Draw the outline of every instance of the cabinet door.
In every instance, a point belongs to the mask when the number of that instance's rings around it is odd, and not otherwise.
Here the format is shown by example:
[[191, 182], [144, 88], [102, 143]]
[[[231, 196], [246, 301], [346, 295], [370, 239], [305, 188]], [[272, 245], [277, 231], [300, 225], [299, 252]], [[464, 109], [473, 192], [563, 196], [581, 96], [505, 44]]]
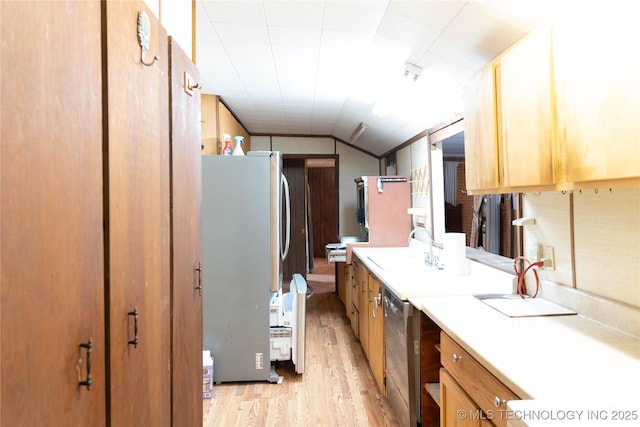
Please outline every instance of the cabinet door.
[[465, 162], [467, 191], [497, 189], [499, 185], [499, 168], [498, 145], [496, 130], [495, 90], [494, 65], [490, 63], [474, 75], [466, 84], [464, 90], [465, 142]]
[[[142, 1], [104, 2], [106, 13], [106, 58], [107, 80], [106, 89], [108, 152], [107, 168], [108, 206], [106, 222], [108, 226], [107, 280], [109, 319], [110, 421], [113, 426], [139, 425], [166, 426], [171, 424], [170, 334], [169, 171], [168, 45], [166, 33]], [[160, 58], [149, 67], [141, 63], [136, 27], [139, 10], [146, 10], [151, 21], [151, 42], [145, 60], [150, 62], [156, 54]], [[137, 345], [132, 343], [137, 332]]]
[[344, 302], [345, 310], [348, 318], [351, 319], [352, 310], [351, 305], [352, 307], [352, 296], [353, 292], [352, 288], [354, 281], [352, 280], [353, 272], [353, 268], [352, 264], [345, 264], [346, 278]]
[[440, 369], [440, 420], [442, 426], [461, 426], [478, 427], [482, 426], [483, 417], [480, 410], [473, 401], [450, 375], [445, 369]]
[[382, 303], [383, 299], [382, 294], [382, 288], [379, 282], [373, 277], [369, 275], [369, 283], [370, 299], [368, 312], [369, 344], [369, 364], [380, 391], [386, 396], [384, 377], [385, 371], [385, 351], [384, 328], [384, 315]]
[[336, 284], [339, 298], [342, 303], [345, 304], [345, 294], [346, 284], [348, 283], [347, 278], [347, 271], [345, 262], [338, 262], [336, 265], [337, 270], [336, 274], [337, 280]]
[[545, 26], [534, 31], [500, 57], [497, 70], [498, 104], [498, 118], [502, 151], [504, 181], [503, 185], [507, 187], [530, 186], [545, 186], [554, 184], [554, 142], [552, 106], [551, 69], [551, 49], [550, 28]]
[[[0, 167], [0, 367], [0, 426], [104, 426], [106, 421], [105, 372], [102, 142], [101, 6], [99, 1], [14, 2], [4, 0], [0, 5], [1, 72]], [[87, 350], [78, 347], [90, 339], [92, 343], [91, 362], [91, 388], [78, 384], [87, 377]]]
[[[197, 288], [202, 284], [201, 198], [200, 109], [200, 90], [189, 90], [188, 85], [195, 85], [200, 82], [198, 70], [175, 41], [170, 37], [169, 45], [171, 62], [170, 66], [171, 134], [171, 190], [172, 206], [171, 210], [172, 292], [172, 325], [171, 332], [172, 363], [173, 427], [190, 427], [202, 424], [202, 321], [202, 290]], [[185, 72], [189, 75], [190, 83], [186, 81]]]
[[356, 279], [358, 283], [358, 293], [359, 331], [359, 337], [361, 345], [367, 358], [369, 358], [369, 334], [368, 323], [369, 317], [368, 313], [369, 303], [368, 272], [362, 264], [358, 263], [356, 271]]
[[635, 118], [640, 110], [640, 86], [637, 82], [640, 71], [640, 57], [637, 53], [640, 48], [640, 29], [636, 22], [635, 4], [615, 7], [603, 4], [601, 8], [591, 7], [581, 11], [579, 20], [567, 17], [554, 25], [553, 40], [554, 71], [556, 80], [558, 125], [566, 151], [566, 170], [568, 182], [577, 182], [631, 178], [640, 177], [640, 146], [638, 139], [640, 124]]

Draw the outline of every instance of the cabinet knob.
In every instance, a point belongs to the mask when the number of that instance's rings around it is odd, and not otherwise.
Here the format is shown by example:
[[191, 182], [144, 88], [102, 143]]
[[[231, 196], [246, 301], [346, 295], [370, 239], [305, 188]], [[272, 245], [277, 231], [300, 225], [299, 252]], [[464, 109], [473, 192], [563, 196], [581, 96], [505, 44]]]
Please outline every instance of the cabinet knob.
[[454, 353], [453, 353], [452, 357], [452, 361], [455, 363], [462, 359], [462, 355], [458, 355]]
[[506, 404], [506, 400], [502, 399], [498, 396], [495, 396], [494, 400], [494, 404], [496, 408], [498, 408], [503, 405]]

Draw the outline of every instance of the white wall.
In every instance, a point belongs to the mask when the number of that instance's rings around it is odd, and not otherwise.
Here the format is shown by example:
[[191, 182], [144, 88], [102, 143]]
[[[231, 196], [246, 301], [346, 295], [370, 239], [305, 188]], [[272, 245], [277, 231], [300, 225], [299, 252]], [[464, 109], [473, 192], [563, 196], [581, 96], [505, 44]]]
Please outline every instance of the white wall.
[[347, 145], [336, 141], [332, 138], [305, 137], [257, 136], [251, 136], [251, 150], [280, 151], [284, 154], [315, 154], [338, 155], [339, 175], [338, 187], [339, 191], [338, 201], [339, 205], [339, 236], [360, 236], [360, 229], [356, 217], [356, 188], [354, 180], [360, 176], [379, 175], [379, 162], [377, 158], [366, 154]]
[[192, 55], [193, 39], [193, 22], [192, 11], [193, 5], [192, 0], [160, 0], [160, 19], [167, 32], [178, 44], [189, 58], [193, 59]]
[[159, 18], [162, 25], [170, 36], [175, 40], [189, 58], [192, 59], [193, 34], [192, 13], [192, 9], [193, 5], [192, 0], [144, 0], [146, 4], [154, 15]]
[[430, 142], [426, 136], [395, 152], [399, 175], [410, 175], [412, 184], [412, 207], [419, 210], [419, 214], [413, 215], [413, 226], [416, 231], [415, 238], [427, 242], [431, 235], [437, 243], [441, 244], [445, 233], [444, 214], [444, 185], [442, 145], [441, 141], [433, 146]]
[[356, 185], [354, 181], [357, 177], [364, 176], [375, 176], [380, 174], [378, 159], [362, 152], [342, 143], [338, 143], [336, 147], [336, 152], [339, 156], [339, 219], [339, 228], [341, 236], [360, 236], [360, 227], [357, 221], [356, 212]]
[[[604, 189], [584, 190], [571, 193], [551, 192], [523, 194], [523, 216], [536, 218], [535, 224], [525, 226], [523, 231], [525, 251], [532, 245], [539, 244], [553, 247], [556, 264], [555, 269], [544, 269], [539, 271], [541, 282], [547, 281], [571, 287], [640, 308], [640, 188]], [[534, 281], [527, 277], [528, 288], [533, 289]]]

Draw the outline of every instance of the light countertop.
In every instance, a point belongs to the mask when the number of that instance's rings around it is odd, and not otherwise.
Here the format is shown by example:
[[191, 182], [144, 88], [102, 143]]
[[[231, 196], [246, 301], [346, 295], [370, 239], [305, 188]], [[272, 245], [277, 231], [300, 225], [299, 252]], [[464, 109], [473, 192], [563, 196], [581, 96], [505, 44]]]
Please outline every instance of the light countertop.
[[640, 339], [593, 321], [580, 315], [510, 318], [470, 296], [434, 298], [411, 298], [412, 305], [417, 306], [508, 387], [523, 399], [561, 399], [578, 396], [600, 396], [604, 393], [629, 394], [639, 394], [638, 381], [640, 377]]
[[[556, 421], [571, 421], [578, 425], [595, 425], [594, 413], [583, 413], [580, 420], [577, 412], [585, 406], [584, 402], [597, 402], [590, 408], [613, 416], [616, 409], [627, 410], [634, 420], [609, 421], [609, 425], [640, 425], [640, 339], [579, 314], [557, 316], [507, 317], [471, 295], [491, 293], [513, 293], [515, 286], [514, 276], [468, 260], [468, 275], [451, 277], [447, 272], [423, 265], [424, 247], [384, 248], [354, 247], [354, 253], [383, 284], [400, 298], [407, 299], [435, 322], [493, 374], [523, 400], [510, 402], [509, 406], [519, 418], [510, 421], [513, 426], [548, 426], [554, 419], [540, 420], [526, 419], [527, 415], [535, 417], [556, 416]], [[575, 410], [572, 420], [557, 420], [563, 410]], [[579, 405], [570, 402], [583, 402]]]
[[392, 247], [388, 248], [372, 247], [354, 247], [353, 252], [369, 271], [383, 283], [385, 287], [401, 299], [406, 300], [412, 297], [419, 297], [497, 293], [507, 294], [514, 293], [516, 284], [515, 276], [490, 268], [471, 260], [467, 260], [468, 275], [451, 275], [445, 270], [440, 270], [429, 266], [424, 263], [425, 249], [421, 247], [413, 247]]

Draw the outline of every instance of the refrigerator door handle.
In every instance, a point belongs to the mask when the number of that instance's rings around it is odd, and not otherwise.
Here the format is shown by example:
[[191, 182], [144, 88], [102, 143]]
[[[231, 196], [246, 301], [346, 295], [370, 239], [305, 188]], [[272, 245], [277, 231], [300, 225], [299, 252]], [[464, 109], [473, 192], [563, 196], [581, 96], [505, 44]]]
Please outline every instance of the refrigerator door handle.
[[283, 246], [281, 242], [281, 256], [283, 261], [285, 260], [288, 254], [290, 242], [290, 227], [291, 223], [290, 214], [290, 199], [289, 186], [288, 181], [284, 174], [282, 174], [282, 186], [284, 191], [285, 201], [285, 215], [286, 219], [285, 232], [285, 242]]

